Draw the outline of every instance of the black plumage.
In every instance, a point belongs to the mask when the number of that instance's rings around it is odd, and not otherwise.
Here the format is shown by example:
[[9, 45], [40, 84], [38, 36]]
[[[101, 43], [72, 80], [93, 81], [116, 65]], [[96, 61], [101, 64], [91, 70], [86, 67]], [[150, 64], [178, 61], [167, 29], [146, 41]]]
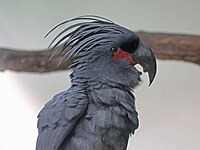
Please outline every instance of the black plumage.
[[57, 28], [64, 25], [72, 23], [57, 35], [50, 44], [53, 50], [58, 46], [62, 47], [55, 52], [63, 53], [66, 47], [72, 47], [63, 57], [59, 63], [73, 57], [76, 58], [71, 67], [72, 69], [71, 80], [72, 84], [69, 89], [54, 96], [44, 107], [38, 115], [38, 126], [39, 134], [36, 147], [37, 150], [125, 150], [130, 135], [133, 134], [138, 127], [138, 115], [135, 109], [135, 98], [132, 92], [132, 88], [136, 87], [140, 81], [140, 72], [133, 66], [143, 60], [141, 63], [149, 74], [151, 84], [155, 76], [156, 68], [155, 59], [151, 50], [144, 46], [137, 35], [133, 32], [102, 17], [86, 15], [78, 17], [61, 23], [52, 29], [47, 35]]

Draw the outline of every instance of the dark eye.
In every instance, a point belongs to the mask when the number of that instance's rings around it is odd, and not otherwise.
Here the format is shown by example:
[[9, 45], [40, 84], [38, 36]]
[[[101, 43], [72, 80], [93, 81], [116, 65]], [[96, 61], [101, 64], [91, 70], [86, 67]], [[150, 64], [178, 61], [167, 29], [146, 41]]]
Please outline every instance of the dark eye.
[[118, 48], [116, 47], [114, 47], [111, 49], [113, 53], [117, 53], [118, 52]]

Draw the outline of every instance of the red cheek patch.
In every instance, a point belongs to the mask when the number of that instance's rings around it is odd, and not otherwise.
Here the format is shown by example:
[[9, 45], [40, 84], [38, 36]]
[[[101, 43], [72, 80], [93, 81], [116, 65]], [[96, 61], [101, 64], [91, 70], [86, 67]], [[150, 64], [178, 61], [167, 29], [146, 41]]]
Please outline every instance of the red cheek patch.
[[129, 55], [131, 54], [127, 52], [122, 50], [121, 48], [118, 48], [117, 52], [115, 52], [112, 58], [114, 60], [119, 61], [123, 60], [127, 60], [133, 65], [137, 64], [136, 63], [133, 59], [131, 55]]

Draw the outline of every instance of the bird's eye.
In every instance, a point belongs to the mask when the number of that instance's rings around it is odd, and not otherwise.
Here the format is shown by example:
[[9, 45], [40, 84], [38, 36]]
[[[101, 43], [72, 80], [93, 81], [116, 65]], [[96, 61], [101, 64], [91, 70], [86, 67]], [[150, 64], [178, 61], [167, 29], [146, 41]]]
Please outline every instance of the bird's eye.
[[114, 47], [111, 49], [114, 54], [117, 53], [118, 53], [119, 49], [116, 47]]

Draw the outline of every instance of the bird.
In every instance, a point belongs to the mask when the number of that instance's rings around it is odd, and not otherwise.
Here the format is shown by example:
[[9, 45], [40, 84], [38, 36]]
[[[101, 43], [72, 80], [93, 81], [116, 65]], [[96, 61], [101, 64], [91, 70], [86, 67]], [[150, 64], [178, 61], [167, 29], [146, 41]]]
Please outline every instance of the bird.
[[[36, 150], [126, 150], [128, 142], [130, 136], [134, 134], [139, 125], [138, 113], [135, 104], [134, 88], [138, 86], [141, 82], [141, 73], [147, 73], [149, 80], [149, 86], [151, 85], [156, 75], [157, 66], [155, 57], [151, 49], [142, 42], [138, 35], [132, 31], [104, 17], [92, 15], [83, 15], [62, 22], [49, 31], [48, 35], [56, 30], [63, 28], [55, 37], [49, 45], [50, 49], [56, 52], [51, 57], [56, 53], [62, 54], [62, 58], [58, 64], [58, 66], [63, 62], [69, 59], [74, 59], [70, 67], [72, 71], [70, 75], [71, 83], [69, 88], [57, 94], [49, 101], [44, 106], [39, 113], [37, 125], [38, 131], [38, 135], [36, 143]], [[136, 66], [138, 63], [143, 69], [143, 71], [139, 71]], [[65, 51], [66, 47], [70, 50]], [[59, 50], [55, 48], [59, 46]]]

